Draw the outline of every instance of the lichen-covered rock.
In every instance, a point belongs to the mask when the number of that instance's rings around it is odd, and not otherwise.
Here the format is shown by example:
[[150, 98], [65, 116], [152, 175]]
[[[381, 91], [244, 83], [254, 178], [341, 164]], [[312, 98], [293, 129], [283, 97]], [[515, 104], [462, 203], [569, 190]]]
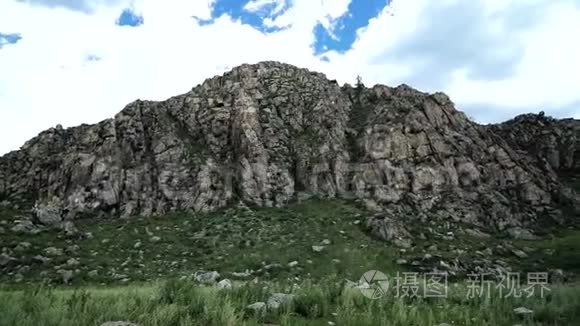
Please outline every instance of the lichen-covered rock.
[[36, 218], [41, 224], [49, 226], [53, 226], [57, 225], [61, 223], [63, 219], [62, 214], [63, 214], [62, 201], [57, 197], [53, 197], [48, 200], [44, 201], [37, 201], [33, 209]]
[[[19, 150], [0, 157], [0, 197], [23, 206], [59, 197], [63, 220], [102, 215], [122, 216], [161, 214], [173, 210], [207, 211], [239, 202], [260, 206], [282, 206], [304, 193], [326, 197], [357, 198], [397, 221], [412, 223], [422, 214], [431, 218], [457, 221], [499, 230], [515, 227], [531, 228], [545, 222], [563, 223], [565, 219], [560, 207], [570, 204], [572, 195], [562, 186], [554, 168], [573, 164], [560, 148], [571, 149], [558, 133], [542, 155], [550, 158], [550, 164], [542, 166], [510, 138], [505, 136], [508, 127], [481, 126], [470, 121], [443, 93], [427, 94], [403, 85], [395, 88], [379, 85], [372, 88], [340, 86], [323, 75], [276, 62], [262, 62], [254, 65], [242, 65], [223, 75], [207, 80], [186, 93], [161, 102], [137, 100], [126, 107], [112, 119], [68, 129], [51, 128], [29, 141]], [[389, 237], [380, 222], [371, 222], [375, 229]]]
[[216, 283], [220, 276], [220, 274], [216, 271], [207, 272], [203, 271], [199, 271], [194, 274], [195, 281], [205, 284], [212, 284]]
[[367, 219], [367, 227], [373, 235], [383, 240], [387, 241], [391, 241], [408, 239], [410, 236], [401, 219], [393, 218], [382, 214], [378, 214]]
[[216, 284], [216, 287], [219, 289], [230, 289], [233, 287], [232, 282], [228, 279], [224, 279], [220, 281]]
[[14, 221], [14, 226], [12, 226], [11, 231], [15, 233], [30, 234], [36, 234], [42, 231], [41, 229], [30, 220], [25, 218], [23, 219], [19, 219]]
[[61, 269], [59, 269], [58, 271], [57, 269], [57, 274], [59, 274], [63, 283], [65, 284], [69, 284], [73, 278], [74, 274], [73, 271]]
[[70, 236], [78, 233], [78, 230], [72, 221], [64, 221], [57, 225], [65, 234]]
[[273, 293], [267, 301], [267, 308], [270, 309], [275, 310], [281, 307], [286, 306], [287, 306], [293, 303], [294, 299], [294, 295], [292, 294], [278, 293]]

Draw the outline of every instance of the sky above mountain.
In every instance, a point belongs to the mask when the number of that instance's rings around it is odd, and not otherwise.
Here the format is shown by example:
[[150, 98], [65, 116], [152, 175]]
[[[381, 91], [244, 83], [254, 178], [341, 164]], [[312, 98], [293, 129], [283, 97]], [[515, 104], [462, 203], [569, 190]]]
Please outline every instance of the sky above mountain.
[[187, 91], [205, 79], [224, 72], [237, 65], [268, 60], [282, 61], [321, 72], [342, 83], [353, 83], [359, 74], [367, 86], [378, 83], [394, 86], [404, 83], [424, 91], [445, 91], [458, 107], [480, 123], [499, 122], [521, 113], [542, 111], [557, 117], [580, 117], [580, 42], [575, 41], [580, 33], [580, 0], [204, 0], [0, 0], [0, 154], [16, 149], [41, 131], [59, 124], [68, 127], [84, 123], [94, 123], [112, 116], [135, 99], [161, 100]]

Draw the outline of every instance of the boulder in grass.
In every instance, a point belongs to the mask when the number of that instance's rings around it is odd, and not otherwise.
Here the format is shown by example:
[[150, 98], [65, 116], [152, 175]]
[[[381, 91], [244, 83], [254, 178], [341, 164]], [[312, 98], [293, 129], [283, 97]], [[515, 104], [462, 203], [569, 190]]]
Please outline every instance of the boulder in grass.
[[33, 209], [34, 214], [38, 222], [44, 225], [53, 227], [59, 225], [63, 220], [63, 208], [62, 201], [58, 197], [54, 197], [47, 200], [41, 201], [37, 201]]
[[251, 304], [246, 307], [247, 310], [255, 314], [261, 314], [265, 312], [267, 308], [267, 307], [266, 303], [262, 302], [256, 302], [252, 304]]
[[274, 310], [280, 308], [280, 307], [289, 305], [293, 302], [294, 298], [294, 295], [290, 294], [280, 293], [273, 293], [269, 299], [268, 298], [267, 305], [268, 309], [272, 309]]
[[217, 279], [219, 279], [220, 275], [217, 271], [212, 271], [208, 272], [204, 271], [199, 271], [194, 274], [194, 279], [198, 282], [204, 284], [213, 284], [217, 282]]
[[232, 282], [228, 279], [224, 279], [220, 281], [216, 284], [216, 286], [217, 288], [222, 289], [231, 289], [232, 287]]

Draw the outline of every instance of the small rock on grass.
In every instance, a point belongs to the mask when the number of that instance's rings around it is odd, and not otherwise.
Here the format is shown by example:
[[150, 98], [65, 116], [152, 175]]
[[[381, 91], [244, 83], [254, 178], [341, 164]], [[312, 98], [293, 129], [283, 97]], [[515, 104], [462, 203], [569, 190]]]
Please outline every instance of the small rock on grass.
[[393, 239], [393, 244], [397, 247], [406, 249], [410, 249], [412, 246], [412, 244], [410, 240], [406, 239], [395, 239], [394, 241]]
[[290, 294], [280, 293], [273, 293], [267, 302], [267, 307], [270, 309], [278, 309], [279, 307], [288, 305], [292, 303], [294, 299], [294, 295]]
[[517, 228], [512, 228], [508, 230], [508, 234], [514, 239], [519, 240], [536, 240], [537, 238], [532, 232], [526, 229], [524, 229], [516, 227]]
[[254, 271], [247, 270], [243, 272], [232, 272], [231, 275], [236, 278], [246, 278], [251, 276], [253, 272]]
[[131, 322], [125, 321], [110, 321], [102, 324], [99, 326], [138, 326], [140, 325]]
[[465, 233], [475, 238], [483, 239], [490, 238], [490, 235], [484, 232], [477, 229], [464, 229]]
[[214, 284], [220, 276], [220, 275], [217, 271], [213, 271], [209, 272], [199, 271], [201, 272], [196, 272], [194, 275], [195, 280], [201, 283], [206, 284]]
[[24, 220], [18, 220], [14, 221], [15, 225], [11, 228], [11, 231], [15, 233], [32, 234], [36, 234], [42, 231], [41, 230], [38, 226], [37, 226], [33, 224], [33, 222], [27, 219], [22, 219]]
[[75, 254], [79, 252], [80, 250], [80, 246], [75, 244], [75, 245], [68, 246], [65, 250], [67, 253], [71, 254]]
[[8, 264], [12, 263], [17, 261], [16, 258], [10, 256], [6, 254], [0, 254], [0, 267], [8, 266]]
[[289, 268], [290, 267], [294, 267], [298, 265], [298, 261], [291, 261], [293, 262], [288, 263]]
[[312, 250], [315, 252], [319, 253], [323, 251], [325, 247], [323, 246], [312, 246]]
[[252, 304], [251, 304], [246, 307], [246, 309], [254, 312], [255, 313], [261, 313], [265, 311], [267, 307], [266, 303], [262, 302], [256, 302]]
[[21, 242], [13, 249], [16, 251], [20, 251], [18, 252], [24, 251], [30, 248], [31, 247], [31, 243], [29, 242]]
[[45, 249], [44, 252], [47, 256], [62, 256], [63, 254], [63, 250], [59, 248], [51, 247], [49, 247]]
[[49, 258], [45, 257], [41, 255], [37, 255], [33, 257], [32, 256], [33, 261], [38, 262], [44, 264], [48, 263], [52, 260]]
[[67, 260], [67, 265], [70, 266], [76, 266], [80, 264], [79, 260], [75, 258], [71, 258]]
[[232, 282], [228, 279], [224, 279], [222, 280], [216, 284], [216, 287], [220, 289], [231, 289], [232, 287]]
[[69, 270], [58, 270], [57, 273], [61, 275], [62, 280], [64, 284], [69, 284], [73, 277], [73, 272]]
[[514, 312], [515, 313], [519, 315], [526, 315], [533, 314], [533, 310], [531, 310], [525, 307], [518, 307], [513, 310]]
[[552, 270], [549, 272], [550, 278], [550, 282], [553, 283], [557, 284], [564, 283], [566, 279], [566, 276], [563, 270], [561, 269], [554, 269], [556, 270]]
[[527, 258], [528, 256], [524, 251], [516, 249], [512, 250], [512, 253], [519, 258], [524, 259], [522, 258]]

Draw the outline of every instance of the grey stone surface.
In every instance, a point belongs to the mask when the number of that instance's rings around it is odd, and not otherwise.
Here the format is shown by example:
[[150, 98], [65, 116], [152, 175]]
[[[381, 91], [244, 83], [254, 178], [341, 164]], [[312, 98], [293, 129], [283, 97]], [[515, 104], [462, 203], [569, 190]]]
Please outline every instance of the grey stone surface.
[[125, 321], [110, 321], [102, 324], [99, 326], [138, 326], [140, 325], [131, 322]]
[[199, 271], [194, 274], [194, 277], [196, 281], [204, 284], [212, 284], [216, 283], [220, 276], [220, 274], [216, 271], [204, 272], [206, 271]]
[[[563, 122], [533, 115], [495, 126], [483, 126], [470, 121], [443, 93], [427, 94], [403, 85], [394, 88], [380, 85], [371, 88], [340, 86], [322, 74], [275, 62], [262, 62], [254, 65], [242, 65], [224, 74], [207, 80], [186, 93], [160, 102], [138, 100], [128, 105], [113, 118], [94, 124], [65, 129], [61, 127], [46, 130], [17, 150], [0, 158], [0, 197], [11, 203], [30, 207], [37, 202], [36, 217], [42, 224], [102, 215], [128, 216], [160, 214], [173, 210], [210, 211], [227, 205], [234, 200], [257, 206], [282, 206], [302, 193], [325, 197], [357, 198], [382, 215], [366, 223], [377, 236], [387, 239], [405, 231], [401, 226], [418, 220], [419, 213], [428, 212], [431, 219], [450, 219], [498, 230], [514, 227], [532, 228], [542, 222], [566, 222], [559, 206], [573, 204], [573, 196], [561, 183], [557, 173], [564, 169], [579, 168], [573, 121]], [[18, 231], [29, 232], [29, 226], [21, 225]]]
[[274, 310], [284, 306], [290, 305], [293, 301], [294, 299], [294, 295], [290, 294], [280, 293], [273, 293], [267, 301], [267, 305], [268, 309], [274, 309]]

